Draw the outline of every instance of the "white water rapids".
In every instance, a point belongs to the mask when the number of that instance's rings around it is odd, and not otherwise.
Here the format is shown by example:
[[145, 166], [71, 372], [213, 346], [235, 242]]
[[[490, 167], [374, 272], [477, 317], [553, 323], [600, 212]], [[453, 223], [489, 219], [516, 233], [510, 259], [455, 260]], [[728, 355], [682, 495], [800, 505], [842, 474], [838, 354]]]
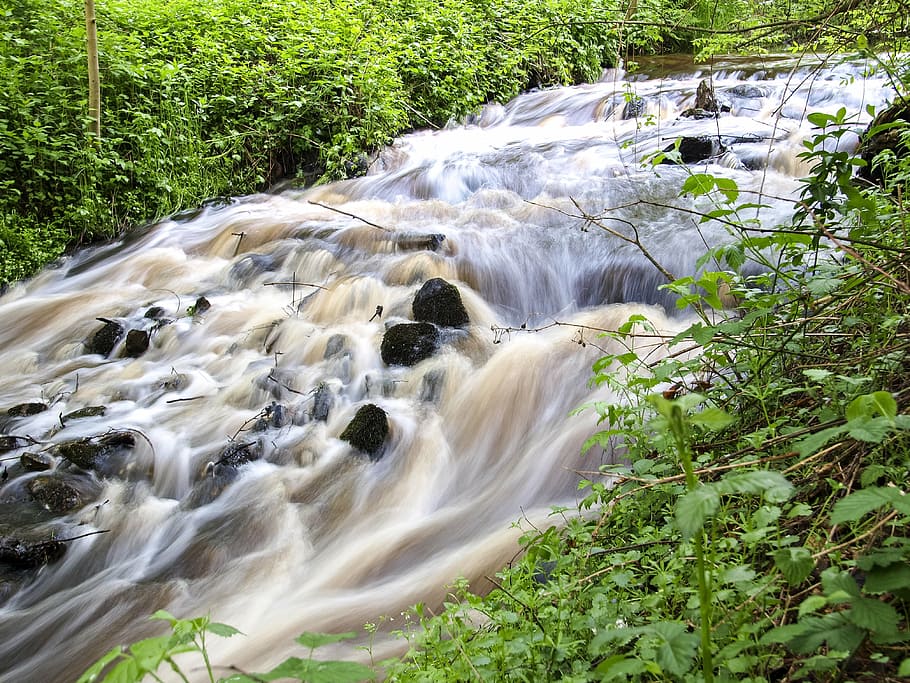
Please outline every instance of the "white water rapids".
[[[161, 631], [147, 616], [162, 607], [182, 617], [207, 614], [248, 634], [211, 642], [214, 663], [262, 671], [296, 650], [292, 639], [302, 631], [348, 631], [385, 616], [395, 618], [419, 600], [437, 608], [454, 578], [465, 576], [478, 586], [517, 553], [515, 521], [524, 516], [544, 524], [551, 505], [575, 505], [580, 470], [594, 470], [611, 455], [579, 448], [596, 427], [592, 413], [571, 417], [572, 408], [607, 395], [588, 386], [592, 363], [615, 343], [598, 337], [596, 329], [614, 329], [638, 311], [668, 331], [683, 324], [669, 297], [656, 288], [665, 281], [634, 247], [583, 220], [581, 209], [626, 235], [633, 225], [647, 249], [675, 276], [690, 275], [707, 246], [728, 238], [725, 229], [667, 205], [707, 211], [710, 202], [677, 196], [686, 175], [697, 169], [735, 179], [747, 200], [769, 204], [760, 217], [767, 226], [786, 220], [797, 182], [808, 171], [795, 157], [812, 131], [804, 115], [843, 107], [862, 116], [867, 103], [879, 106], [891, 95], [886, 80], [852, 64], [812, 70], [782, 57], [744, 66], [735, 62], [695, 67], [666, 60], [644, 63], [635, 76], [610, 71], [600, 83], [528, 93], [504, 106], [490, 105], [466, 125], [405, 136], [381, 154], [366, 177], [309, 189], [239, 198], [181, 219], [165, 220], [119, 242], [82, 251], [0, 296], [0, 433], [29, 440], [2, 455], [9, 475], [0, 489], [0, 530], [5, 537], [70, 538], [96, 529], [108, 532], [69, 542], [63, 559], [37, 569], [0, 568], [0, 680], [21, 683], [70, 682], [109, 647]], [[412, 367], [384, 365], [378, 349], [387, 325], [411, 320], [414, 293], [433, 276], [457, 285], [471, 321], [464, 329], [445, 329], [438, 353]], [[131, 430], [136, 442], [111, 470], [85, 472], [55, 454], [54, 445], [109, 432]], [[85, 498], [69, 512], [52, 514], [29, 494], [28, 481], [49, 475], [19, 465], [24, 452], [41, 453], [59, 476], [76, 481]], [[369, 402], [384, 408], [391, 424], [383, 456], [375, 463], [338, 437], [358, 409]], [[685, 136], [719, 136], [727, 151], [690, 167], [641, 165], [641, 158]], [[96, 317], [152, 332], [150, 348], [136, 358], [121, 357], [122, 339], [109, 357], [88, 352], [86, 343], [102, 325]], [[702, 79], [711, 77], [719, 100], [732, 108], [717, 119], [681, 119]], [[253, 444], [260, 457], [239, 467], [234, 480], [218, 479], [211, 466], [231, 443]], [[21, 417], [6, 416], [7, 408], [27, 402], [46, 402], [48, 411]], [[106, 414], [62, 421], [60, 416], [88, 406], [105, 406]], [[331, 406], [324, 421], [313, 416], [318, 387]], [[194, 316], [186, 311], [202, 295], [212, 308]], [[151, 307], [161, 307], [170, 325], [143, 316]]]

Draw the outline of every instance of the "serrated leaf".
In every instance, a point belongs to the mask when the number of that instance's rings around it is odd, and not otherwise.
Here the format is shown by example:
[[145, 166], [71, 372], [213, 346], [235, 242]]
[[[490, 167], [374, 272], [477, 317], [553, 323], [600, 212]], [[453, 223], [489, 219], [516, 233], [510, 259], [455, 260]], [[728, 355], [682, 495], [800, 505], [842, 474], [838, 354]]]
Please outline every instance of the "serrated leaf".
[[910, 565], [902, 562], [882, 567], [874, 566], [867, 571], [864, 589], [867, 593], [875, 594], [895, 591], [910, 588]]
[[[853, 598], [860, 598], [859, 588], [854, 578], [847, 572], [833, 568], [829, 568], [822, 572], [821, 580], [824, 591], [829, 597], [830, 600], [848, 601]], [[843, 600], [838, 594], [847, 598], [847, 600]]]
[[827, 605], [827, 600], [824, 596], [818, 595], [814, 595], [807, 598], [801, 602], [798, 609], [798, 613], [800, 617], [816, 612], [819, 609]]
[[800, 584], [811, 574], [816, 564], [809, 551], [803, 547], [792, 547], [778, 550], [773, 555], [775, 566], [781, 571], [788, 583], [792, 586]]
[[677, 524], [685, 537], [692, 537], [702, 529], [707, 518], [714, 514], [720, 504], [720, 495], [714, 487], [709, 485], [703, 485], [687, 493], [678, 499], [675, 513]]
[[891, 419], [897, 415], [897, 404], [892, 394], [886, 391], [877, 391], [872, 393], [859, 396], [851, 401], [848, 405], [845, 412], [846, 418], [848, 422], [863, 417], [872, 417], [877, 414]]
[[153, 613], [149, 618], [155, 620], [162, 620], [167, 621], [173, 626], [178, 620], [171, 614], [167, 611], [162, 609]]
[[806, 377], [814, 381], [821, 382], [834, 374], [830, 371], [824, 369], [812, 368], [810, 369], [803, 369], [802, 372]]
[[730, 425], [736, 419], [718, 407], [710, 407], [693, 414], [689, 417], [689, 421], [693, 424], [703, 427], [712, 431], [719, 431]]
[[731, 567], [724, 571], [721, 579], [721, 583], [728, 584], [735, 584], [739, 583], [752, 582], [755, 578], [757, 574], [751, 567], [744, 565], [739, 565]]
[[691, 194], [696, 197], [704, 195], [713, 190], [715, 186], [715, 177], [709, 174], [698, 173], [694, 173], [685, 180], [681, 188], [680, 194]]
[[657, 622], [650, 625], [651, 632], [658, 637], [660, 643], [656, 650], [656, 661], [666, 671], [674, 675], [681, 677], [691, 669], [699, 641], [697, 634], [688, 632], [687, 626], [680, 622]]
[[325, 645], [347, 640], [356, 637], [356, 632], [350, 632], [339, 634], [333, 634], [314, 632], [305, 632], [296, 638], [296, 642], [310, 649], [315, 649]]
[[375, 679], [375, 672], [367, 666], [355, 662], [335, 661], [322, 661], [292, 657], [286, 660], [265, 674], [256, 674], [262, 680], [271, 681], [283, 678], [294, 678], [313, 683], [358, 683], [362, 681]]
[[851, 493], [835, 503], [831, 516], [831, 524], [841, 524], [858, 520], [871, 512], [891, 503], [897, 493], [896, 489], [880, 487], [870, 487]]
[[896, 610], [890, 605], [880, 600], [872, 598], [860, 597], [851, 601], [851, 609], [846, 613], [848, 618], [853, 624], [870, 631], [887, 634], [896, 632], [899, 620], [899, 616]]
[[868, 418], [870, 417], [861, 417], [847, 422], [846, 427], [849, 435], [856, 440], [871, 443], [881, 443], [888, 435], [891, 430], [891, 420], [884, 417]]
[[211, 622], [205, 626], [205, 630], [221, 637], [227, 638], [236, 635], [242, 635], [242, 632], [231, 626], [223, 623]]
[[646, 672], [645, 663], [640, 659], [636, 657], [629, 657], [620, 654], [609, 657], [599, 663], [595, 670], [601, 681], [609, 681], [618, 678], [626, 681], [628, 676], [632, 676]]

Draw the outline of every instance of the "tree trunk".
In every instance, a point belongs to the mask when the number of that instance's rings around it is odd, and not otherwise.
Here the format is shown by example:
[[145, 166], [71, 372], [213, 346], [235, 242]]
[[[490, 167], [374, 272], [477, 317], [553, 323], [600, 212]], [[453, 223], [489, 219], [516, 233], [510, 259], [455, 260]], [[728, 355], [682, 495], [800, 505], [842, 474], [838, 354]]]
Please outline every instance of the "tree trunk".
[[85, 0], [85, 14], [87, 42], [89, 94], [88, 103], [88, 113], [91, 120], [90, 130], [98, 140], [101, 135], [101, 103], [96, 21], [94, 5], [94, 0]]

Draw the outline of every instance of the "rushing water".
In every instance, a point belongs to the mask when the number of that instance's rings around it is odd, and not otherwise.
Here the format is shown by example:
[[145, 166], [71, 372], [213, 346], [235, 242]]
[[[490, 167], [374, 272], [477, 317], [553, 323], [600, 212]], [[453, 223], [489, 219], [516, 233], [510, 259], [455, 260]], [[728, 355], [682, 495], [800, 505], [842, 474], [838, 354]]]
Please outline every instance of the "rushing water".
[[[208, 613], [250, 635], [212, 643], [215, 662], [260, 670], [288, 655], [299, 632], [354, 630], [385, 615], [394, 618], [416, 601], [439, 605], [451, 580], [463, 575], [478, 585], [516, 554], [515, 519], [543, 520], [551, 506], [575, 504], [579, 474], [611, 459], [609, 453], [580, 454], [580, 446], [595, 427], [593, 415], [568, 416], [573, 407], [610, 396], [587, 386], [591, 364], [613, 342], [597, 337], [597, 329], [614, 329], [634, 313], [645, 313], [659, 329], [676, 330], [683, 322], [659, 286], [664, 280], [636, 248], [582, 218], [583, 211], [627, 236], [634, 225], [643, 244], [672, 274], [689, 275], [707, 246], [727, 238], [722, 225], [698, 224], [688, 209], [709, 209], [707, 201], [677, 197], [690, 168], [641, 165], [641, 159], [683, 136], [718, 136], [726, 151], [695, 166], [730, 178], [770, 207], [761, 214], [767, 225], [784, 220], [805, 168], [795, 158], [811, 128], [803, 119], [809, 111], [863, 110], [888, 98], [887, 82], [852, 65], [811, 70], [788, 58], [759, 64], [717, 63], [712, 69], [717, 96], [732, 109], [717, 119], [680, 119], [709, 69], [666, 60], [644, 63], [635, 76], [610, 71], [599, 84], [531, 92], [504, 106], [489, 106], [464, 126], [406, 136], [383, 152], [367, 177], [315, 188], [246, 197], [157, 224], [120, 242], [81, 252], [0, 297], [0, 432], [30, 441], [2, 455], [9, 472], [0, 492], [0, 530], [5, 538], [71, 538], [97, 529], [105, 532], [70, 542], [63, 559], [39, 569], [1, 572], [0, 677], [4, 681], [70, 681], [110, 646], [155, 632], [147, 616], [162, 607], [184, 617]], [[412, 319], [411, 301], [424, 281], [439, 276], [457, 285], [470, 318], [469, 326], [443, 330], [440, 352], [412, 367], [384, 366], [378, 349], [387, 325]], [[35, 501], [28, 482], [49, 474], [27, 471], [18, 462], [23, 452], [38, 453], [83, 495], [75, 509], [54, 515]], [[375, 462], [338, 438], [356, 411], [367, 402], [384, 408], [391, 424], [383, 456]], [[98, 471], [83, 471], [60, 456], [53, 446], [110, 431], [135, 435], [132, 443]], [[136, 358], [121, 357], [123, 340], [108, 358], [85, 346], [102, 324], [98, 317], [152, 333], [150, 348]], [[234, 443], [262, 456], [237, 468], [213, 466]], [[49, 410], [26, 417], [5, 417], [6, 408], [26, 402], [47, 402]], [[106, 406], [105, 415], [60, 419], [86, 406]], [[186, 312], [201, 295], [212, 304], [203, 314]], [[169, 325], [143, 316], [159, 306]]]

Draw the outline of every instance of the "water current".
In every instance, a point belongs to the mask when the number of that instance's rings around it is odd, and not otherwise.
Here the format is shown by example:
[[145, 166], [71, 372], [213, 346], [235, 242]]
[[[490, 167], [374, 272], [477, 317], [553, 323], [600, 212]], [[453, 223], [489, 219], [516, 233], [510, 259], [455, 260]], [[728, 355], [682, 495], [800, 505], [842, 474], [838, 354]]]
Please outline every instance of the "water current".
[[[504, 105], [490, 105], [461, 125], [407, 135], [380, 153], [365, 178], [237, 198], [150, 225], [121, 240], [79, 252], [0, 296], [0, 433], [7, 436], [0, 504], [0, 541], [31, 543], [105, 531], [69, 542], [62, 557], [37, 569], [0, 565], [0, 680], [21, 683], [69, 682], [112, 645], [160, 632], [147, 616], [161, 607], [181, 616], [208, 614], [249, 634], [212, 643], [214, 662], [260, 671], [290, 654], [300, 631], [352, 631], [383, 617], [391, 630], [401, 625], [401, 613], [418, 600], [436, 608], [457, 576], [477, 586], [516, 555], [519, 518], [546, 525], [550, 506], [575, 506], [580, 473], [612, 460], [612, 453], [579, 450], [596, 425], [593, 414], [569, 415], [583, 402], [611, 399], [606, 390], [588, 387], [592, 363], [616, 342], [597, 336], [641, 312], [659, 329], [677, 330], [686, 320], [660, 286], [665, 280], [637, 247], [605, 231], [633, 234], [671, 274], [688, 276], [707, 247], [731, 238], [722, 224], [700, 223], [692, 212], [712, 209], [709, 199], [679, 197], [681, 185], [692, 171], [732, 177], [750, 200], [768, 205], [759, 216], [766, 226], [787, 220], [807, 167], [796, 156], [813, 130], [805, 114], [846, 108], [861, 125], [867, 104], [879, 106], [890, 96], [887, 80], [854, 64], [811, 66], [786, 57], [695, 66], [687, 60], [643, 60], [637, 72], [610, 71], [596, 84], [529, 92]], [[388, 327], [413, 320], [414, 294], [432, 277], [457, 286], [470, 322], [439, 329], [437, 352], [412, 366], [384, 364], [379, 348]], [[382, 407], [390, 425], [381, 450], [372, 459], [339, 436], [366, 403]], [[684, 166], [642, 164], [642, 159], [684, 137], [708, 136], [710, 157]], [[718, 118], [685, 118], [701, 81], [710, 78], [724, 111]], [[26, 403], [44, 404], [43, 412], [11, 416], [7, 409]], [[79, 449], [97, 448], [90, 463], [76, 464]], [[105, 327], [110, 353], [98, 348]], [[132, 329], [141, 347], [127, 348]]]

